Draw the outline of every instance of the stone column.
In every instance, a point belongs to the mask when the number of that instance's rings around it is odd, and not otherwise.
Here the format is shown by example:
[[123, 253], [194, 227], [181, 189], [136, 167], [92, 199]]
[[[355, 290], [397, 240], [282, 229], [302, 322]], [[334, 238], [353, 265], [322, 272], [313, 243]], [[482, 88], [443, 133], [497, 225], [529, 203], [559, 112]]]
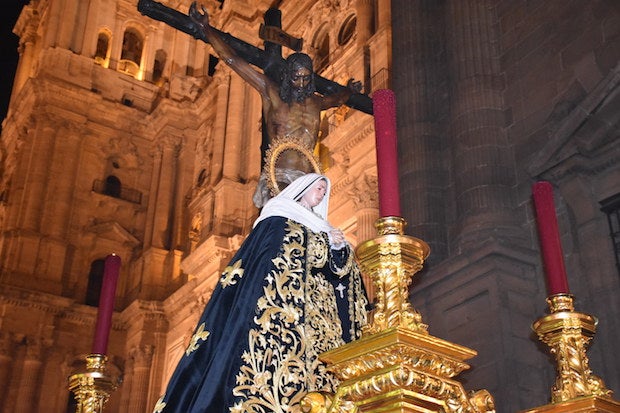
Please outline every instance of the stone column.
[[12, 412], [15, 413], [31, 413], [37, 409], [38, 396], [38, 392], [42, 362], [41, 360], [43, 348], [43, 345], [39, 339], [26, 338], [26, 344], [24, 357], [20, 371], [21, 371], [15, 403]]
[[457, 226], [454, 239], [460, 250], [489, 236], [514, 236], [508, 228], [514, 228], [512, 190], [515, 184], [515, 168], [511, 150], [505, 131], [506, 123], [503, 96], [504, 85], [500, 67], [500, 41], [497, 31], [498, 25], [495, 2], [488, 0], [466, 0], [447, 2], [447, 50], [452, 79], [450, 141], [451, 139]]
[[448, 108], [447, 93], [438, 93], [442, 89], [447, 90], [447, 75], [444, 54], [439, 52], [443, 47], [443, 3], [424, 0], [393, 0], [394, 5], [403, 12], [393, 15], [393, 32], [399, 34], [393, 38], [393, 87], [396, 93], [399, 158], [399, 169], [403, 215], [407, 222], [406, 232], [429, 243], [432, 253], [428, 260], [437, 261], [447, 256], [446, 206], [450, 205], [447, 163], [445, 159], [446, 138], [441, 120], [446, 118]]
[[153, 354], [153, 346], [147, 345], [134, 347], [130, 352], [130, 356], [133, 361], [133, 365], [130, 396], [128, 407], [128, 412], [146, 412], [148, 395], [150, 370]]

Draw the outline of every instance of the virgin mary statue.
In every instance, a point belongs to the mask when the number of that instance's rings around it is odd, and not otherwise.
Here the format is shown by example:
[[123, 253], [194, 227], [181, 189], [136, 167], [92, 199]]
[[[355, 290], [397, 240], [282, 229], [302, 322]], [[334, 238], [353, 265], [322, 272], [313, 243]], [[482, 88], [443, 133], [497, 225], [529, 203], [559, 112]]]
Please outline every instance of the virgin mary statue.
[[155, 409], [155, 413], [269, 413], [301, 413], [300, 401], [307, 392], [321, 391], [334, 392], [338, 381], [318, 358], [320, 354], [360, 337], [362, 327], [366, 322], [367, 298], [353, 252], [342, 232], [327, 223], [330, 183], [327, 177], [316, 174], [307, 174], [297, 179], [265, 205], [252, 230], [223, 273], [198, 323], [194, 334]]

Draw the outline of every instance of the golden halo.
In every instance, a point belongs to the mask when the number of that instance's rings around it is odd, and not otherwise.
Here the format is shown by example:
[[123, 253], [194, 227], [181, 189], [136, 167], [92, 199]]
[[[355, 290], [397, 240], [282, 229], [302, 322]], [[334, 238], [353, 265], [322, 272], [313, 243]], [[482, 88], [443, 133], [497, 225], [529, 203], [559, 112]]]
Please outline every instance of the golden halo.
[[304, 156], [309, 162], [315, 173], [322, 174], [319, 161], [310, 149], [297, 143], [293, 138], [285, 137], [273, 141], [270, 145], [265, 156], [265, 166], [268, 178], [267, 180], [267, 184], [273, 197], [278, 194], [283, 189], [278, 186], [277, 174], [278, 170], [276, 166], [279, 158], [285, 151], [293, 150]]

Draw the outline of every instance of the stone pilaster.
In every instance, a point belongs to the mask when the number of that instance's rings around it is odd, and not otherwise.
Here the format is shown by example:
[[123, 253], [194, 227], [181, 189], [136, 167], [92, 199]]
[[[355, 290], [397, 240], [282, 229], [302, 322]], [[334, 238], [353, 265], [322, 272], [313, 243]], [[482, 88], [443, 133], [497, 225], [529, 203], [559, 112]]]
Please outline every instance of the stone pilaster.
[[159, 166], [159, 170], [154, 173], [155, 186], [152, 190], [154, 200], [151, 206], [154, 210], [152, 225], [152, 230], [151, 245], [157, 248], [166, 249], [170, 249], [171, 235], [172, 231], [170, 218], [174, 203], [174, 199], [176, 182], [176, 171], [180, 144], [180, 140], [174, 137], [164, 137], [161, 142], [155, 164]]
[[137, 346], [131, 349], [129, 355], [132, 360], [131, 381], [131, 385], [130, 389], [131, 397], [129, 400], [127, 412], [146, 412], [147, 397], [148, 393], [150, 372], [153, 355], [153, 346], [147, 345], [141, 346]]
[[79, 154], [82, 148], [80, 144], [81, 137], [84, 132], [77, 126], [58, 119], [55, 123], [58, 130], [59, 139], [55, 139], [53, 148], [49, 155], [51, 161], [49, 175], [54, 178], [53, 193], [48, 193], [46, 197], [44, 220], [42, 231], [55, 238], [65, 239], [70, 226], [69, 221], [70, 212], [73, 206], [74, 187], [80, 158]]
[[347, 186], [346, 194], [354, 203], [354, 207], [356, 212], [357, 226], [357, 231], [356, 236], [358, 243], [375, 238], [377, 234], [375, 227], [375, 222], [379, 217], [377, 184], [377, 176], [364, 173]]
[[128, 357], [126, 361], [124, 370], [123, 381], [120, 387], [121, 394], [119, 403], [120, 411], [129, 412], [129, 405], [133, 396], [132, 391], [133, 373], [132, 375], [134, 361], [132, 357]]
[[20, 375], [15, 402], [13, 409], [13, 413], [31, 413], [37, 409], [38, 395], [42, 362], [42, 357], [44, 349], [44, 343], [36, 338], [30, 338], [28, 337], [24, 339], [25, 345], [23, 358], [21, 362]]
[[37, 41], [37, 34], [38, 16], [33, 15], [26, 21], [18, 21], [15, 28], [15, 32], [20, 36], [20, 40], [18, 50], [20, 56], [13, 83], [12, 94], [16, 94], [18, 90], [20, 90], [29, 77], [32, 69], [35, 65], [35, 44]]
[[[377, 176], [364, 173], [350, 185], [346, 192], [348, 197], [353, 200], [355, 209], [357, 245], [374, 238], [378, 235], [375, 224], [379, 217], [377, 183]], [[370, 302], [374, 299], [375, 293], [375, 289], [372, 280], [368, 274], [362, 274]]]
[[[9, 386], [12, 368], [11, 368], [13, 357], [13, 341], [11, 335], [3, 331], [0, 335], [0, 401], [6, 399], [7, 390]], [[0, 407], [2, 407], [2, 402], [0, 402]]]
[[216, 103], [217, 109], [211, 135], [213, 140], [213, 153], [212, 162], [210, 166], [211, 170], [211, 184], [214, 185], [222, 178], [224, 161], [226, 125], [228, 108], [228, 96], [230, 88], [231, 76], [229, 67], [219, 68], [214, 78], [217, 83], [217, 94]]
[[239, 180], [241, 163], [246, 161], [241, 159], [242, 150], [241, 146], [243, 143], [242, 136], [245, 132], [244, 127], [245, 116], [242, 116], [247, 98], [245, 91], [245, 81], [236, 75], [230, 77], [230, 86], [228, 98], [228, 107], [236, 109], [228, 111], [226, 123], [223, 160], [223, 177], [235, 182]]
[[392, 10], [391, 4], [393, 0], [377, 0], [377, 5], [375, 9], [378, 15], [377, 21], [377, 25], [379, 30], [389, 28], [391, 25], [391, 8]]
[[364, 47], [372, 34], [373, 20], [373, 0], [356, 0], [355, 3], [357, 21], [356, 26], [357, 34], [356, 34], [359, 47]]
[[24, 191], [23, 203], [21, 209], [21, 218], [20, 223], [23, 228], [38, 232], [40, 230], [41, 218], [43, 214], [44, 201], [49, 182], [49, 172], [52, 152], [57, 133], [56, 125], [47, 117], [43, 116], [39, 121], [36, 128], [29, 133], [31, 133], [29, 151], [30, 162], [29, 163], [30, 167], [28, 171], [29, 179]]

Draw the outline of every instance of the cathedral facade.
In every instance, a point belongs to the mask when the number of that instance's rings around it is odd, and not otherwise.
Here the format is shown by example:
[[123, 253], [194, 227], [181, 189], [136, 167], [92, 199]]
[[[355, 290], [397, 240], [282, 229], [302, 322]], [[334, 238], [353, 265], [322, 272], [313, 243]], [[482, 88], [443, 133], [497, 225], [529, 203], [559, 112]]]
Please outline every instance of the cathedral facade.
[[[620, 8], [612, 1], [443, 0], [439, 1], [385, 0], [204, 0], [213, 26], [261, 49], [260, 27], [269, 8], [279, 8], [285, 33], [303, 41], [302, 51], [310, 54], [319, 75], [344, 85], [350, 77], [361, 80], [369, 97], [377, 89], [392, 88], [397, 96], [401, 203], [408, 233], [431, 244], [431, 257], [411, 288], [411, 299], [434, 335], [479, 351], [464, 379], [467, 388], [491, 390], [500, 412], [516, 411], [547, 403], [555, 373], [545, 350], [532, 335], [531, 324], [546, 313], [546, 291], [529, 187], [537, 180], [553, 183], [569, 282], [578, 310], [597, 316], [600, 325], [590, 353], [592, 368], [613, 391], [620, 392], [620, 359], [612, 352], [620, 338], [620, 208]], [[189, 339], [221, 271], [250, 230], [258, 212], [251, 199], [261, 172], [261, 99], [257, 92], [217, 59], [208, 44], [138, 11], [137, 0], [30, 0], [15, 25], [20, 55], [8, 114], [2, 123], [0, 162], [0, 411], [25, 413], [75, 411], [66, 380], [91, 348], [105, 256], [114, 252], [123, 259], [107, 356], [123, 379], [108, 403], [108, 412], [151, 412]], [[344, 106], [322, 113], [317, 157], [332, 182], [330, 221], [343, 230], [354, 245], [375, 236], [374, 221], [379, 218], [373, 120], [371, 114]], [[165, 1], [161, 4], [186, 15], [190, 0]]]

